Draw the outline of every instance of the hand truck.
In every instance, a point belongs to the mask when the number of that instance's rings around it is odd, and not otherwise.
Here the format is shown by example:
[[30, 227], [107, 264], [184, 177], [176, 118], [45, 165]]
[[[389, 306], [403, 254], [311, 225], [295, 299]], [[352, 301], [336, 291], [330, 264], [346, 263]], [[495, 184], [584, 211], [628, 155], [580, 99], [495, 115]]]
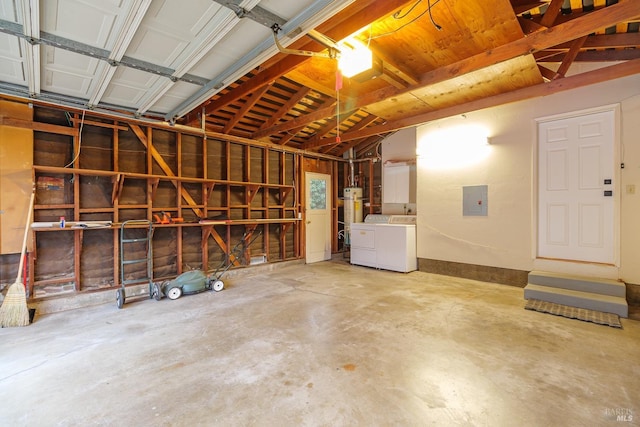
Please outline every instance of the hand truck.
[[[116, 301], [118, 309], [121, 309], [126, 301], [126, 285], [130, 284], [148, 282], [149, 288], [148, 293], [150, 299], [153, 294], [153, 253], [152, 248], [153, 222], [146, 220], [130, 220], [122, 222], [120, 229], [120, 278], [121, 288], [117, 290]], [[125, 278], [125, 266], [146, 263], [146, 268], [143, 277]], [[144, 249], [144, 257], [139, 255]]]

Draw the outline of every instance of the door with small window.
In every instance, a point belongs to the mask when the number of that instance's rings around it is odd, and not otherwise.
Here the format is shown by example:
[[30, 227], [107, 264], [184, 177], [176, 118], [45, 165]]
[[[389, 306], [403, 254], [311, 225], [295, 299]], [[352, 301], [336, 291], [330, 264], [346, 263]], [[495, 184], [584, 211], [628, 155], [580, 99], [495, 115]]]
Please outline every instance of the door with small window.
[[306, 196], [305, 211], [306, 263], [312, 263], [327, 260], [331, 258], [331, 190], [331, 179], [330, 175], [311, 172], [305, 173], [305, 192]]

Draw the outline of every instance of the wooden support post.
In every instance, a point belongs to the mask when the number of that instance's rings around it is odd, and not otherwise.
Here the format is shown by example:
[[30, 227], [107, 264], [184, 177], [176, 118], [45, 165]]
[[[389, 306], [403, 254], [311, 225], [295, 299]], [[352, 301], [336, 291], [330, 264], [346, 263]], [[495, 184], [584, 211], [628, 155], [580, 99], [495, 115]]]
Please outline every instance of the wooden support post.
[[[263, 152], [262, 175], [262, 182], [269, 184], [270, 182], [269, 177], [270, 173], [269, 169], [270, 149], [262, 148]], [[266, 219], [270, 218], [269, 205], [269, 201], [270, 191], [268, 187], [263, 188], [262, 201], [262, 206], [264, 209], [261, 218]], [[266, 223], [263, 227], [263, 236], [262, 253], [266, 254], [268, 260], [270, 251], [269, 244], [269, 227]]]

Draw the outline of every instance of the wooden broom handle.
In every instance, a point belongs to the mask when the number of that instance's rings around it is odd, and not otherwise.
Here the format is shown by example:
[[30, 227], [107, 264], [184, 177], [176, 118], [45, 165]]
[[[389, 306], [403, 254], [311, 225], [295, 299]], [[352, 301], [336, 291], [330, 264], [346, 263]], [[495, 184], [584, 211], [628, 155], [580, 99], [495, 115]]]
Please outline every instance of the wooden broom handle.
[[30, 200], [25, 229], [22, 247], [17, 277], [15, 283], [19, 283], [24, 263], [24, 258], [26, 251], [27, 239], [30, 226], [33, 207], [34, 203], [35, 195], [35, 191], [32, 191], [31, 195]]

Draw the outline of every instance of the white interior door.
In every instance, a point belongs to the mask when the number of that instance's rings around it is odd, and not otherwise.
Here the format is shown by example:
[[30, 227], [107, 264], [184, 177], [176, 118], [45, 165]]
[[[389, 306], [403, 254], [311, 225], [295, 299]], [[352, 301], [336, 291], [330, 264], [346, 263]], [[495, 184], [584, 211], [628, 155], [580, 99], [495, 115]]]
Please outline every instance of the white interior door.
[[614, 216], [615, 202], [614, 161], [615, 113], [611, 110], [555, 120], [540, 122], [538, 126], [539, 171], [538, 236], [538, 257], [611, 264], [615, 261], [614, 236]]
[[306, 223], [306, 249], [306, 263], [311, 263], [331, 259], [331, 179], [330, 175], [310, 172], [305, 172], [306, 204], [305, 217]]

